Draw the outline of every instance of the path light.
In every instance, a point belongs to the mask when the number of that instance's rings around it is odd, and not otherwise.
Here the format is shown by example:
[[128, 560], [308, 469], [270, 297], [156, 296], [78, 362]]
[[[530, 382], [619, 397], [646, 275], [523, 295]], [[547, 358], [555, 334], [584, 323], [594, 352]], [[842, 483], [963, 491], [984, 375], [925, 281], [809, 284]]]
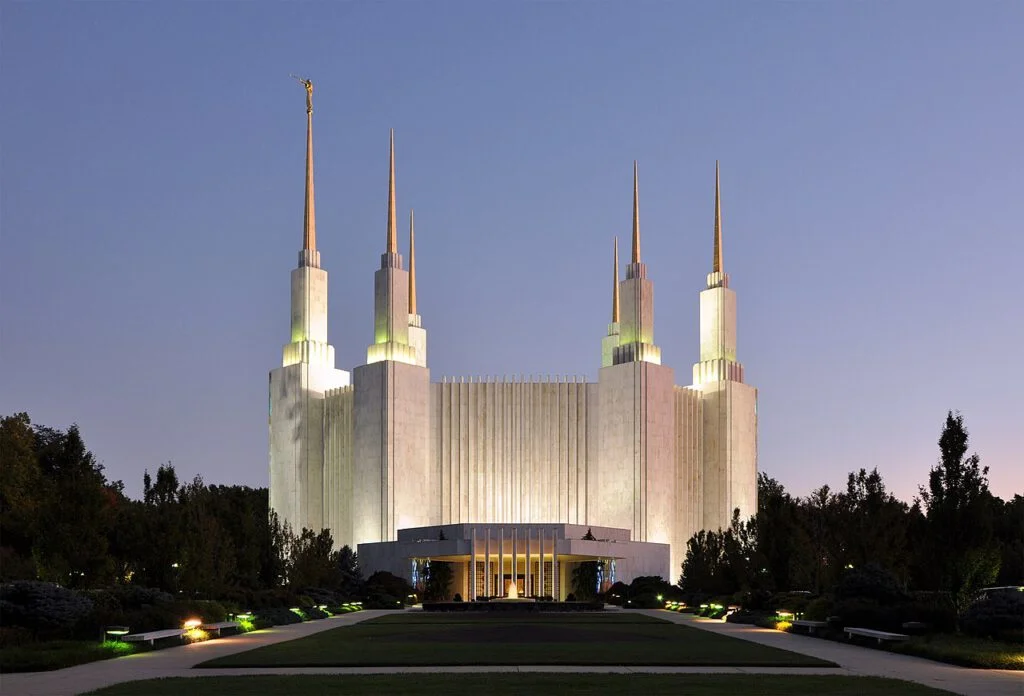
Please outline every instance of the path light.
[[129, 634], [131, 630], [126, 626], [108, 626], [103, 629], [103, 637], [102, 642], [106, 642], [108, 640], [118, 640], [118, 637]]
[[207, 632], [201, 629], [202, 623], [202, 619], [196, 618], [185, 620], [183, 627], [186, 632], [185, 637], [190, 642], [200, 642], [208, 639], [208, 635]]

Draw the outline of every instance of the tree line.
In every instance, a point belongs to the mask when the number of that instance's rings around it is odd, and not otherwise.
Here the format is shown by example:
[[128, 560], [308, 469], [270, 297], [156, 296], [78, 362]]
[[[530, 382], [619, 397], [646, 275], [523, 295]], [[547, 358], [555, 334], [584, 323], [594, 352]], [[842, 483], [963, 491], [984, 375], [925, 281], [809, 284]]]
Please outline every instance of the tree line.
[[33, 424], [25, 412], [0, 418], [0, 580], [39, 579], [78, 590], [126, 584], [159, 589], [177, 596], [223, 598], [282, 588], [326, 588], [354, 596], [361, 579], [356, 555], [347, 547], [335, 552], [329, 530], [292, 530], [269, 512], [267, 488], [206, 485], [200, 477], [182, 484], [172, 464], [160, 465], [153, 476], [145, 472], [141, 501], [126, 497], [122, 481], [108, 481], [101, 466], [87, 449], [77, 425], [63, 430]]
[[834, 491], [825, 484], [804, 498], [790, 495], [779, 482], [760, 472], [758, 479], [758, 514], [745, 521], [735, 514], [729, 530], [703, 531], [690, 538], [678, 585], [685, 591], [718, 596], [800, 591], [822, 596], [838, 585], [850, 571], [868, 568], [887, 577], [903, 591], [939, 592], [956, 615], [961, 616], [983, 586], [1024, 584], [1024, 496], [1016, 495], [1007, 502], [991, 494], [988, 487], [988, 467], [981, 466], [978, 454], [968, 454], [968, 434], [962, 415], [949, 412], [938, 440], [940, 459], [910, 505], [889, 493], [877, 468], [849, 473], [845, 490]]
[[[268, 489], [205, 484], [200, 477], [182, 484], [170, 463], [144, 475], [142, 499], [129, 499], [120, 481], [109, 481], [75, 425], [64, 430], [33, 424], [25, 412], [0, 418], [0, 580], [37, 579], [83, 589], [125, 584], [159, 589], [178, 596], [244, 600], [249, 593], [293, 588], [324, 588], [353, 594], [361, 581], [357, 557], [348, 547], [335, 552], [329, 530], [289, 530], [268, 511]], [[904, 589], [942, 592], [959, 614], [979, 587], [992, 584], [1020, 584], [1024, 579], [1024, 498], [1020, 494], [1005, 502], [988, 491], [987, 472], [976, 453], [968, 455], [968, 435], [961, 415], [949, 413], [939, 441], [940, 459], [911, 505], [889, 493], [878, 470], [851, 472], [844, 491], [822, 486], [803, 498], [791, 495], [778, 481], [760, 473], [758, 513], [747, 521], [735, 517], [729, 530], [702, 531], [690, 539], [678, 584], [684, 591], [717, 596], [799, 590], [821, 595], [838, 584], [847, 570], [868, 567], [880, 568]], [[430, 586], [430, 595], [445, 596], [449, 591], [439, 571]], [[584, 588], [593, 584], [589, 575], [575, 583]]]

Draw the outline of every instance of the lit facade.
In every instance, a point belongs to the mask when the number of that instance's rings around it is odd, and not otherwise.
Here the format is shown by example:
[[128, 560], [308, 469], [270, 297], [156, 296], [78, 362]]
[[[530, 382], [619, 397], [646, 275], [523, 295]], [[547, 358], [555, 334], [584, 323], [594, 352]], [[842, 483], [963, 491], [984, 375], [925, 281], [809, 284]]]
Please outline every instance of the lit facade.
[[[365, 363], [348, 372], [334, 368], [334, 349], [327, 341], [327, 276], [316, 250], [312, 165], [312, 103], [307, 110], [307, 186], [304, 243], [292, 280], [291, 342], [285, 346], [282, 366], [270, 372], [270, 500], [272, 509], [293, 528], [330, 529], [336, 544], [358, 547], [366, 570], [393, 569], [410, 578], [414, 564], [397, 564], [406, 530], [456, 525], [466, 533], [539, 534], [540, 529], [560, 530], [565, 544], [576, 529], [604, 529], [619, 542], [606, 556], [619, 559], [619, 580], [650, 573], [676, 579], [688, 539], [699, 530], [727, 527], [736, 507], [744, 518], [756, 512], [757, 422], [756, 389], [746, 384], [736, 349], [736, 298], [722, 265], [720, 198], [716, 171], [713, 268], [700, 295], [700, 351], [691, 386], [679, 386], [654, 341], [654, 288], [640, 255], [639, 194], [635, 167], [631, 256], [621, 280], [616, 249], [611, 320], [604, 337], [595, 341], [595, 362], [600, 358], [599, 378], [448, 377], [432, 383], [427, 360], [427, 333], [416, 304], [414, 236], [411, 217], [409, 266], [398, 251], [393, 138], [391, 142], [386, 245], [375, 278], [375, 329]], [[648, 544], [652, 548], [615, 557], [630, 544]], [[518, 548], [512, 555], [523, 568], [532, 567]], [[459, 570], [467, 584], [475, 564]], [[466, 585], [470, 597], [487, 588]]]

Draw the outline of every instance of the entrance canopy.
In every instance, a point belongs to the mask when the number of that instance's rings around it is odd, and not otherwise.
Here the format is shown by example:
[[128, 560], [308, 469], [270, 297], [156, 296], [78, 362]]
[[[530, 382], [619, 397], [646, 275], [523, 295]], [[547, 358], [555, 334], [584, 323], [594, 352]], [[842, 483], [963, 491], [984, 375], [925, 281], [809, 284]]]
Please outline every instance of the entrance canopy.
[[507, 596], [509, 586], [514, 584], [519, 595], [564, 599], [570, 590], [572, 570], [582, 562], [597, 562], [601, 590], [620, 580], [627, 582], [638, 576], [653, 575], [670, 578], [669, 544], [631, 541], [629, 530], [566, 524], [504, 524], [454, 524], [398, 530], [397, 541], [362, 544], [358, 546], [360, 564], [368, 574], [382, 569], [404, 578], [415, 586], [426, 563], [433, 561], [451, 562], [454, 568], [453, 590], [466, 599]]

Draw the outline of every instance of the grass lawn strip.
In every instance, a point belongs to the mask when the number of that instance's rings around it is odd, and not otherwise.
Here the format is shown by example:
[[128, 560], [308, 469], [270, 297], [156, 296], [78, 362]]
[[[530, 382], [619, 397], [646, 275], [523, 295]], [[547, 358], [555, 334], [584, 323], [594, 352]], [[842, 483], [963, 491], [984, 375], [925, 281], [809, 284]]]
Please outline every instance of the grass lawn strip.
[[407, 614], [384, 617], [204, 662], [199, 667], [231, 668], [359, 666], [554, 665], [835, 667], [831, 662], [642, 615], [611, 615], [603, 622], [593, 615], [553, 615], [544, 620], [503, 615], [484, 618], [460, 616], [441, 621], [436, 614]]
[[652, 696], [685, 694], [689, 696], [734, 696], [738, 694], [756, 694], [760, 696], [790, 696], [794, 694], [812, 694], [826, 696], [937, 696], [951, 693], [909, 682], [875, 677], [771, 675], [534, 674], [530, 673], [464, 674], [371, 675], [331, 676], [306, 675], [176, 678], [129, 682], [89, 693], [96, 696], [234, 696], [302, 696], [306, 694], [321, 696], [377, 695], [398, 694], [413, 696], [450, 696], [454, 693], [485, 693], [489, 696], [508, 696], [526, 694], [562, 694], [609, 696], [636, 693]]
[[51, 641], [0, 648], [0, 673], [11, 673], [54, 670], [85, 663], [112, 658], [141, 651], [148, 648], [120, 642], [74, 641]]
[[908, 641], [890, 646], [891, 651], [940, 661], [960, 666], [990, 669], [1024, 670], [1024, 643], [1012, 644], [986, 639], [960, 635], [935, 635], [933, 636], [914, 637]]

